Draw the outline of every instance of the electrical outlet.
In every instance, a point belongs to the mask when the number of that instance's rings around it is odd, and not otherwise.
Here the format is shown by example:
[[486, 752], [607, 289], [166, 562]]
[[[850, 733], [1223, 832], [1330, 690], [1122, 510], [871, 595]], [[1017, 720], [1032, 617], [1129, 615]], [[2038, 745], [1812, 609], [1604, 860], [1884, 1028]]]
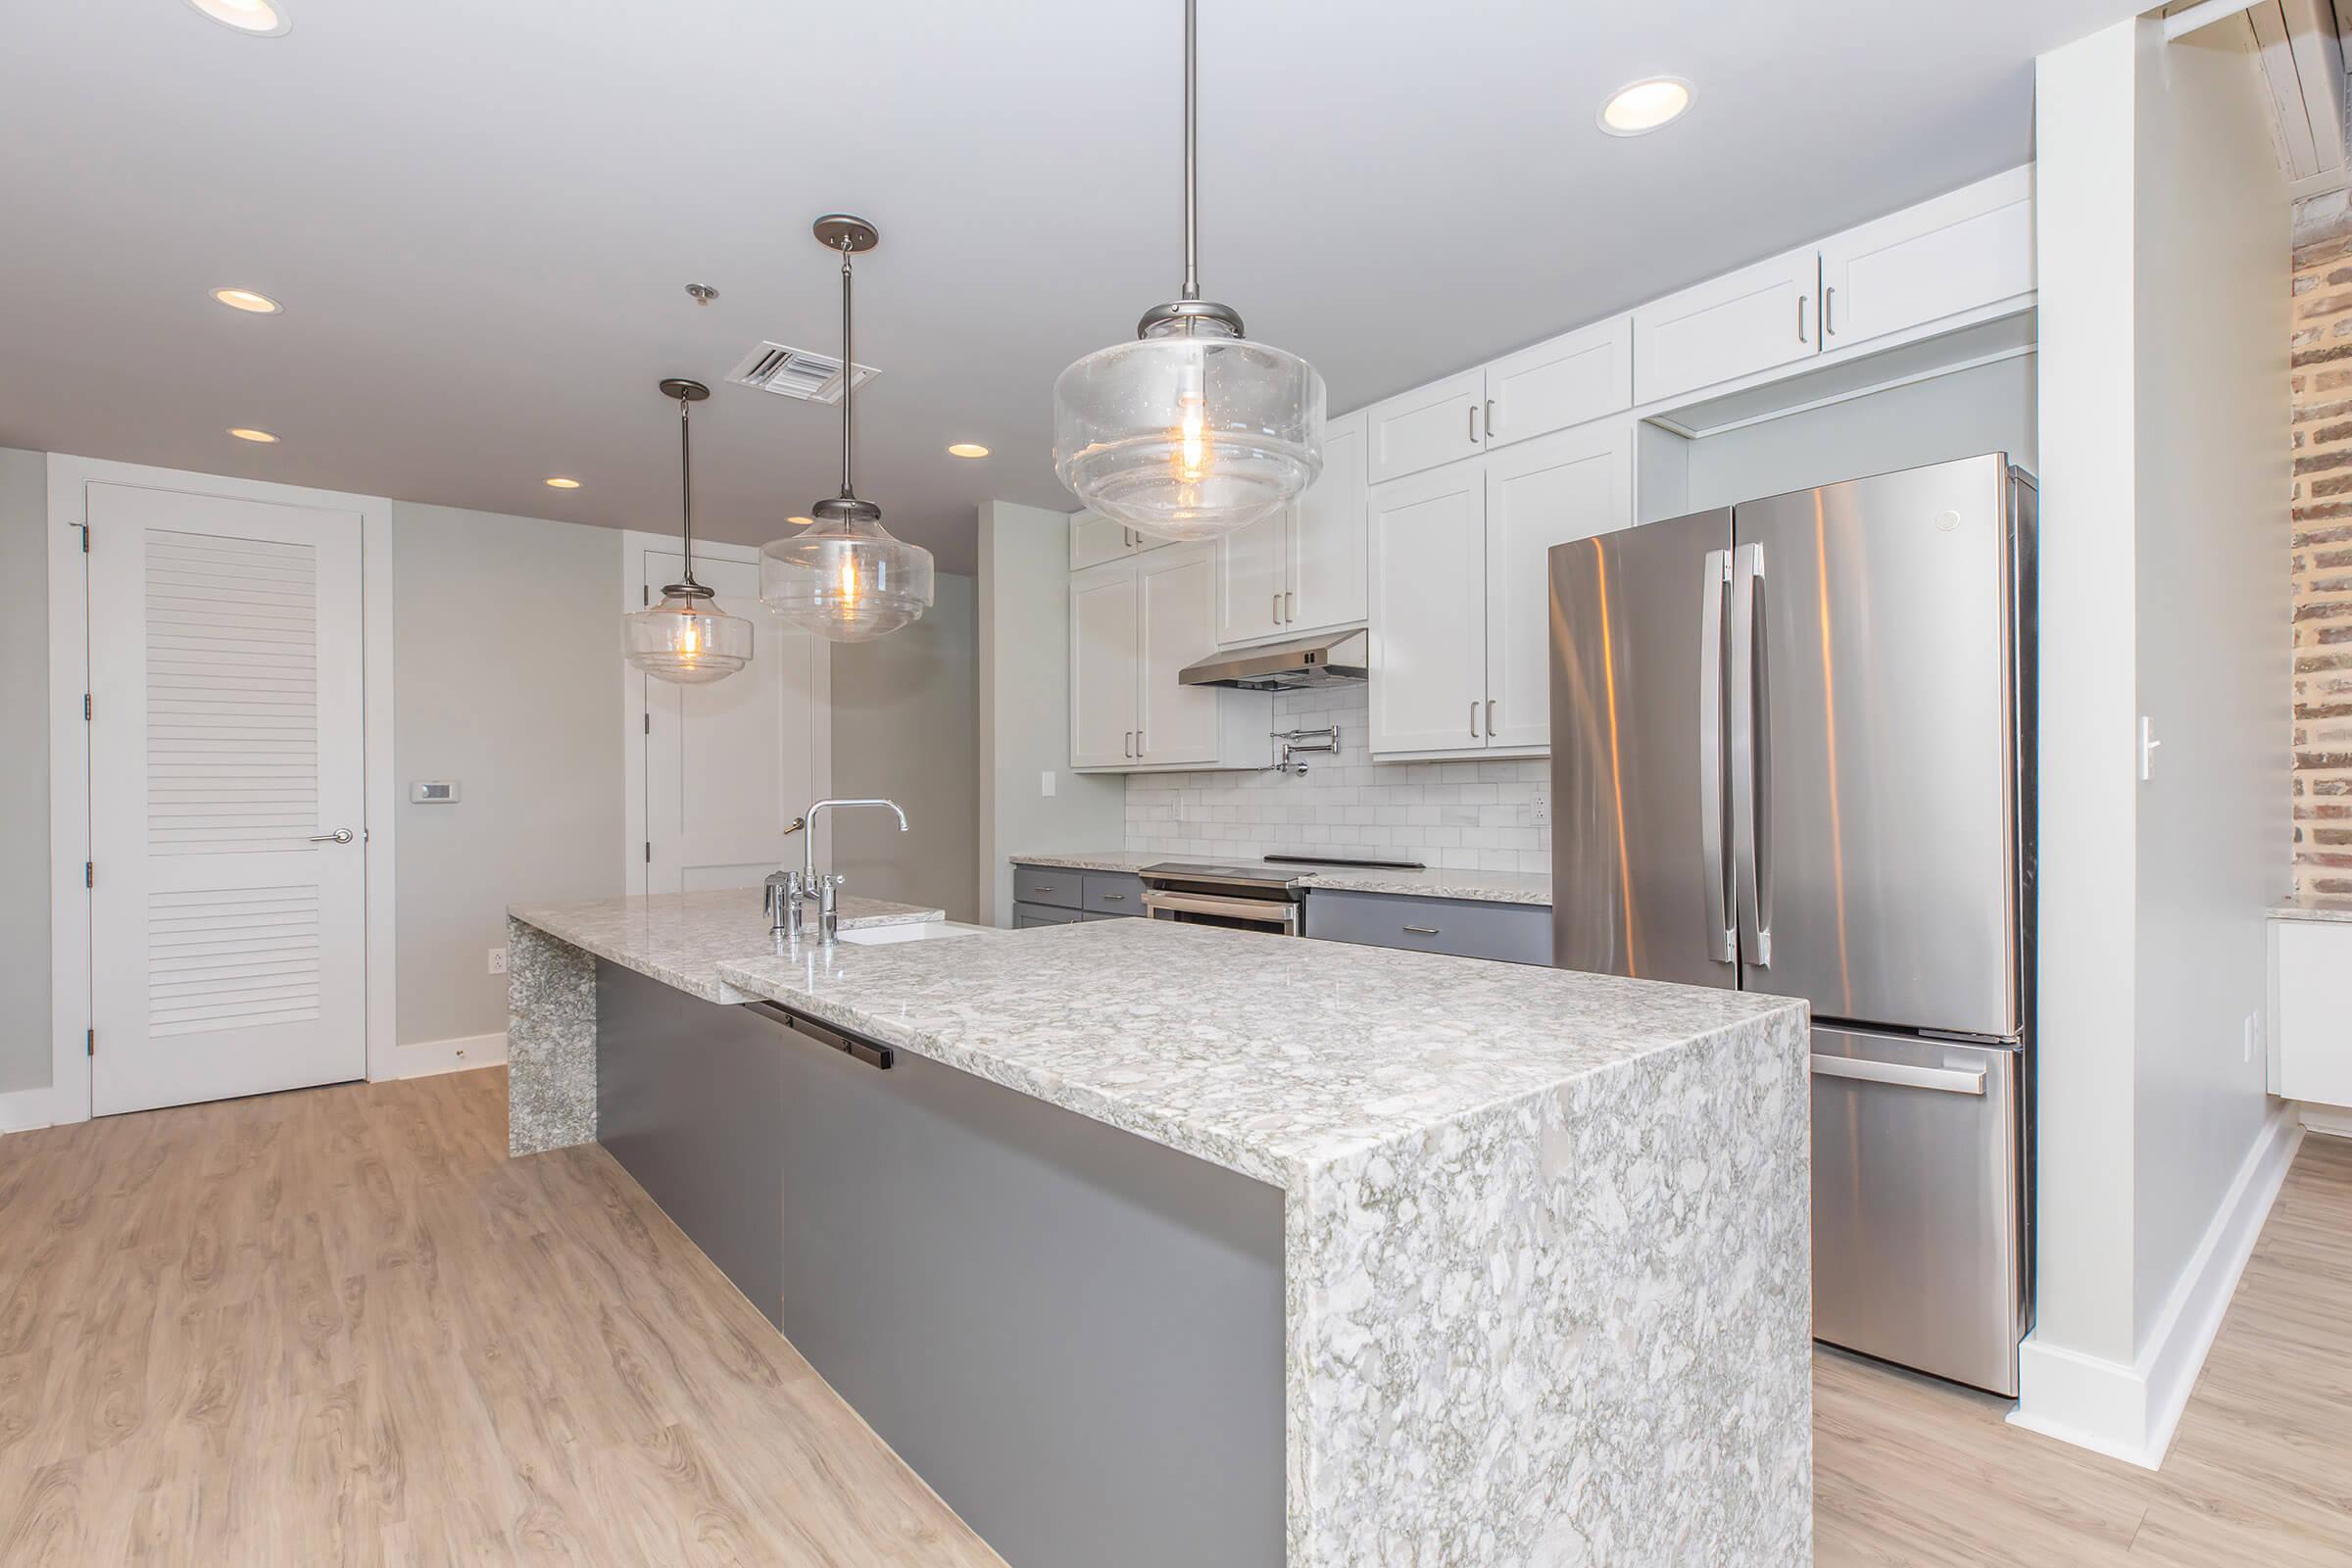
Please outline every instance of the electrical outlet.
[[1548, 790], [1538, 790], [1531, 796], [1530, 810], [1531, 825], [1539, 827], [1550, 825]]
[[488, 950], [487, 972], [492, 975], [502, 975], [508, 973], [508, 950], [503, 947], [495, 947]]

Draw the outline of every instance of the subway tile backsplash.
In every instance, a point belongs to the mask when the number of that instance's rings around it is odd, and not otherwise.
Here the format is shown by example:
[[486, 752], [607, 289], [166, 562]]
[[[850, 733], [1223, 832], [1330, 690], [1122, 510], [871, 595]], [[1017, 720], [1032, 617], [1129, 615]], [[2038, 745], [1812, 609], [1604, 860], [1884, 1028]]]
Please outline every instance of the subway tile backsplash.
[[1340, 753], [1306, 755], [1309, 771], [1303, 777], [1272, 771], [1129, 775], [1126, 796], [1125, 849], [1161, 854], [1254, 858], [1270, 853], [1363, 854], [1385, 858], [1418, 859], [1434, 867], [1549, 873], [1550, 828], [1533, 825], [1535, 798], [1549, 788], [1548, 760], [1373, 762], [1368, 756], [1368, 690], [1358, 685], [1276, 694], [1275, 729], [1340, 727]]

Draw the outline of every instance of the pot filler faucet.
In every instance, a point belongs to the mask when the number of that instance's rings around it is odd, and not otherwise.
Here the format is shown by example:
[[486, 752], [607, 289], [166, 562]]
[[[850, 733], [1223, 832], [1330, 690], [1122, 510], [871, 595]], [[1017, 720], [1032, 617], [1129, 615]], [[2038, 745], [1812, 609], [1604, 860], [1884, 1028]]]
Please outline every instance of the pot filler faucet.
[[833, 872], [819, 878], [813, 870], [813, 838], [818, 812], [837, 808], [885, 808], [897, 815], [901, 832], [909, 831], [906, 812], [893, 802], [885, 799], [825, 799], [812, 804], [798, 824], [804, 835], [804, 867], [798, 871], [777, 870], [764, 879], [763, 906], [771, 921], [771, 932], [781, 932], [797, 943], [806, 933], [806, 902], [813, 896], [819, 904], [819, 937], [826, 946], [836, 942], [838, 935], [837, 890], [847, 881], [845, 876]]

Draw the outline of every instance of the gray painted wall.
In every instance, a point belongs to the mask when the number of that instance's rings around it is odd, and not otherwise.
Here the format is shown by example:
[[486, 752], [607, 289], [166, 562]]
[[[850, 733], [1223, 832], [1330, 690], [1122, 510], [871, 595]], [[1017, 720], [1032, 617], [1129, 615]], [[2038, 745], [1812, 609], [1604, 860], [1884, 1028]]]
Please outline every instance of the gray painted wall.
[[46, 457], [41, 453], [0, 447], [0, 581], [10, 585], [7, 612], [0, 615], [0, 732], [11, 739], [0, 751], [0, 1092], [46, 1087], [50, 1080], [49, 986], [48, 679], [46, 602]]
[[971, 921], [977, 910], [978, 730], [976, 676], [976, 579], [941, 573], [932, 610], [912, 625], [870, 643], [835, 645], [831, 653], [832, 794], [844, 797], [881, 797], [896, 800], [907, 813], [910, 830], [903, 834], [886, 811], [848, 811], [833, 816], [831, 867], [849, 876], [849, 890], [858, 895], [944, 907], [951, 919]]
[[1692, 511], [2001, 450], [2030, 471], [2037, 472], [2035, 357], [2026, 355], [1705, 438], [1689, 444], [1689, 509]]
[[[990, 502], [979, 508], [978, 669], [980, 700], [980, 839], [978, 860], [982, 921], [1009, 925], [1013, 900], [1008, 856], [1013, 854], [1112, 849], [1124, 842], [1126, 782], [1122, 775], [1074, 775], [1068, 768], [1068, 514], [1005, 502]], [[1055, 775], [1055, 794], [1046, 798], [1039, 775], [1048, 770]]]
[[[606, 529], [408, 503], [393, 504], [397, 811], [398, 1041], [408, 1044], [494, 1033], [507, 1027], [506, 979], [487, 973], [487, 950], [505, 944], [507, 904], [595, 899], [622, 894], [620, 849], [624, 826], [622, 695], [617, 659], [621, 534]], [[464, 798], [454, 806], [408, 805], [408, 783], [419, 779], [456, 779]]]

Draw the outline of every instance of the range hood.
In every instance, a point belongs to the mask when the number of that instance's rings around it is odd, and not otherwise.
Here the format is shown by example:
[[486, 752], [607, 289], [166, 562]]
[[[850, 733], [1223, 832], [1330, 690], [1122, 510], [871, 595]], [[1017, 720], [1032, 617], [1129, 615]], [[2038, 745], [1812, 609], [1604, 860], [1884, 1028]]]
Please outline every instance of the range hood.
[[1179, 683], [1190, 686], [1219, 686], [1261, 691], [1297, 690], [1365, 680], [1368, 650], [1366, 631], [1356, 628], [1268, 645], [1214, 654], [1181, 670]]

